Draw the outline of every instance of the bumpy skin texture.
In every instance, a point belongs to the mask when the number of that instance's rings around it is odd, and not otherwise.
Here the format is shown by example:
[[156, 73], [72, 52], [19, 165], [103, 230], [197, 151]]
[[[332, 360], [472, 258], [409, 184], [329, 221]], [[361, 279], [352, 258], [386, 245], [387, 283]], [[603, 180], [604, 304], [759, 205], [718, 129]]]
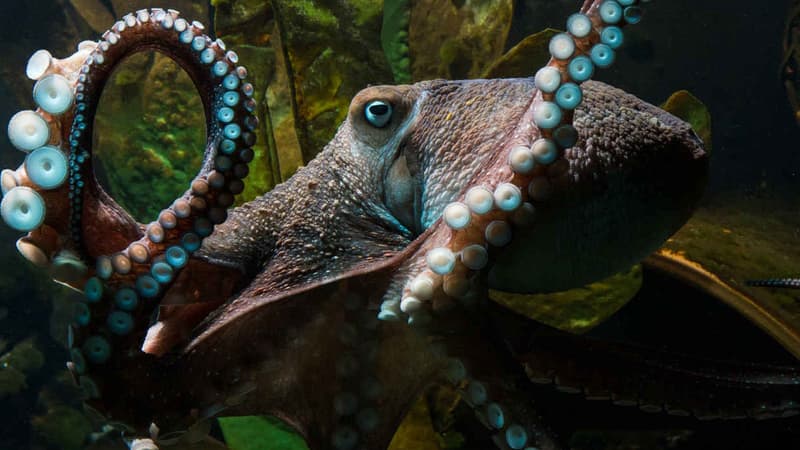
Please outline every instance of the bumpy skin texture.
[[[557, 190], [552, 199], [539, 205], [535, 226], [520, 237], [521, 245], [515, 245], [499, 257], [490, 275], [491, 285], [501, 289], [524, 292], [543, 292], [564, 290], [612, 275], [617, 268], [633, 265], [653, 251], [687, 220], [704, 187], [706, 166], [700, 140], [687, 124], [634, 97], [610, 86], [590, 82], [583, 85], [586, 95], [584, 105], [575, 112], [575, 125], [586, 139], [565, 153], [570, 170], [554, 183], [569, 188]], [[527, 256], [536, 273], [523, 276], [515, 262]], [[629, 248], [630, 254], [621, 253], [620, 248]], [[696, 164], [686, 163], [695, 159]]]
[[[196, 183], [183, 199], [192, 206], [186, 222], [165, 230], [167, 241], [179, 240], [198, 218], [220, 222], [179, 274], [137, 312], [133, 332], [114, 341], [107, 360], [76, 372], [93, 405], [112, 421], [128, 423], [143, 435], [152, 421], [165, 432], [182, 430], [220, 414], [275, 414], [299, 429], [313, 449], [336, 448], [385, 448], [417, 393], [429, 383], [450, 382], [464, 391], [480, 422], [502, 442], [505, 426], [492, 426], [501, 407], [505, 425], [516, 423], [528, 431], [531, 445], [548, 450], [559, 444], [531, 404], [526, 383], [541, 380], [539, 363], [546, 362], [546, 376], [567, 381], [558, 388], [633, 396], [647, 403], [649, 393], [676, 378], [701, 381], [698, 390], [716, 389], [714, 374], [702, 362], [675, 360], [673, 355], [649, 354], [675, 377], [652, 378], [652, 367], [641, 363], [641, 353], [624, 347], [596, 345], [591, 353], [578, 351], [589, 343], [558, 334], [540, 357], [525, 338], [544, 329], [487, 302], [486, 287], [537, 292], [575, 286], [625, 268], [658, 246], [687, 219], [702, 191], [708, 163], [700, 141], [686, 123], [630, 95], [601, 83], [584, 83], [585, 100], [574, 114], [579, 140], [556, 164], [539, 166], [527, 177], [510, 171], [508, 150], [531, 143], [542, 134], [532, 123], [532, 110], [544, 100], [530, 78], [509, 80], [429, 81], [407, 86], [381, 86], [365, 89], [354, 98], [346, 121], [320, 155], [283, 185], [251, 202], [220, 216], [219, 209], [245, 172], [222, 168], [214, 159], [222, 128], [210, 117], [208, 157]], [[92, 263], [101, 254], [121, 251], [135, 238], [150, 247], [151, 262], [135, 265], [131, 275], [115, 272], [108, 284], [118, 287], [148, 271], [167, 246], [132, 220], [88, 175], [79, 230], [71, 229], [66, 189], [42, 192], [48, 203], [46, 225], [25, 238], [24, 254], [44, 264], [66, 248]], [[491, 249], [492, 267], [440, 277], [425, 308], [436, 320], [427, 328], [377, 321], [378, 311], [407, 294], [407, 281], [425, 270], [425, 255], [434, 248], [482, 241], [487, 224], [508, 219], [514, 222], [512, 244]], [[475, 229], [455, 232], [440, 219], [448, 203], [463, 199], [469, 188], [509, 182], [524, 188], [532, 177], [538, 188], [521, 196], [530, 203], [527, 217], [496, 211], [474, 217]], [[753, 408], [764, 400], [796, 398], [796, 372], [774, 368], [728, 380], [716, 411]], [[164, 39], [157, 47], [179, 58], [195, 58], [188, 50], [172, 51], [177, 35], [148, 15], [125, 36], [142, 39], [147, 29]], [[210, 116], [220, 112], [218, 81], [189, 64]], [[371, 126], [364, 111], [376, 99], [392, 105], [392, 119], [383, 127]], [[102, 301], [97, 319], [77, 335], [108, 334]], [[71, 115], [49, 121], [50, 126], [67, 131]], [[569, 385], [578, 365], [593, 375]], [[696, 412], [704, 405], [670, 405], [676, 411]], [[616, 366], [597, 364], [603, 354], [620, 360]], [[220, 173], [227, 184], [209, 193]], [[82, 288], [86, 276], [64, 280]], [[222, 59], [221, 44], [205, 42]], [[755, 384], [762, 396], [742, 395]], [[122, 50], [137, 51], [136, 45], [121, 41]], [[22, 171], [14, 182], [30, 186]], [[158, 311], [158, 319], [152, 326], [145, 318]], [[179, 200], [166, 213], [183, 211]], [[793, 411], [780, 402], [776, 414]], [[600, 3], [587, 2], [584, 12]]]

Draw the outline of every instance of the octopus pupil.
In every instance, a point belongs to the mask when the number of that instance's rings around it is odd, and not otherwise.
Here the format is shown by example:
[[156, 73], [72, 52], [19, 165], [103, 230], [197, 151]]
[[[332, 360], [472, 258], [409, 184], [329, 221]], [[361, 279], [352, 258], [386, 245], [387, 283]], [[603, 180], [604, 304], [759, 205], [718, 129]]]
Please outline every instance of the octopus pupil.
[[388, 105], [382, 104], [376, 104], [369, 107], [369, 112], [377, 116], [383, 115], [387, 113], [388, 113]]

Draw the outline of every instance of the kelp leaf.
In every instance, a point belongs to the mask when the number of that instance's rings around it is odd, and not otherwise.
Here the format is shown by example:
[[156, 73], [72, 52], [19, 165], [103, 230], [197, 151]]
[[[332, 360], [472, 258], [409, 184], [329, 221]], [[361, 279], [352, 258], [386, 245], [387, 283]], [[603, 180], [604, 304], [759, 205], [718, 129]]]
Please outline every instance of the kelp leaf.
[[[660, 253], [688, 261], [714, 276], [701, 278], [696, 284], [702, 289], [742, 312], [743, 299], [758, 310], [760, 316], [770, 318], [771, 323], [783, 323], [783, 330], [764, 327], [765, 321], [757, 323], [795, 355], [800, 355], [800, 305], [795, 291], [788, 289], [773, 289], [749, 287], [744, 284], [744, 280], [788, 276], [800, 273], [800, 248], [785, 244], [796, 239], [798, 216], [796, 211], [787, 208], [783, 202], [764, 198], [742, 199], [738, 198], [725, 198], [717, 205], [700, 208], [684, 227], [667, 241]], [[680, 272], [671, 270], [671, 274], [681, 276]], [[792, 337], [785, 340], [782, 336]]]
[[498, 59], [484, 72], [483, 78], [505, 78], [528, 77], [533, 75], [535, 71], [547, 64], [550, 58], [550, 54], [548, 49], [551, 38], [561, 31], [549, 28], [528, 36]]
[[583, 287], [560, 292], [544, 294], [520, 294], [491, 290], [489, 296], [492, 300], [534, 320], [561, 330], [578, 334], [587, 332], [605, 320], [617, 311], [636, 295], [642, 284], [642, 268], [638, 265], [627, 271]]
[[674, 92], [669, 98], [660, 108], [674, 115], [691, 124], [694, 130], [705, 143], [705, 149], [710, 155], [712, 148], [712, 138], [711, 117], [708, 109], [705, 104], [692, 94], [685, 90]]
[[468, 79], [479, 78], [489, 64], [501, 56], [504, 50], [513, 14], [513, 0], [452, 1], [430, 0], [418, 0], [410, 3], [411, 10], [408, 29], [408, 37], [412, 79], [416, 81], [439, 78], [450, 79]]
[[412, 407], [397, 430], [388, 450], [438, 450], [440, 447], [437, 442], [437, 435], [432, 426], [430, 411], [424, 399], [420, 398]]
[[263, 449], [278, 450], [304, 450], [308, 448], [300, 436], [276, 419], [270, 417], [254, 416], [244, 416], [242, 417], [224, 417], [219, 419], [219, 423], [226, 441], [227, 446], [232, 450], [259, 450]]

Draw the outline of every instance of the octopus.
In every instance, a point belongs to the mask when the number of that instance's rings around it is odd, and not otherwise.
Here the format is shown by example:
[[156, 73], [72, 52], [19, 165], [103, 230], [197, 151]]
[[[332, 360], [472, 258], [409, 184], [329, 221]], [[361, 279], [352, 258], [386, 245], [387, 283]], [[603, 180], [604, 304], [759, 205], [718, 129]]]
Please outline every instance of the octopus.
[[[216, 416], [271, 414], [299, 431], [311, 449], [385, 449], [411, 404], [428, 385], [451, 385], [471, 409], [489, 444], [501, 449], [558, 449], [566, 445], [537, 412], [532, 385], [543, 384], [592, 399], [666, 415], [700, 418], [797, 415], [797, 371], [791, 368], [725, 365], [559, 333], [490, 301], [489, 287], [515, 292], [549, 292], [579, 286], [628, 268], [656, 249], [689, 218], [704, 189], [709, 161], [702, 142], [687, 123], [612, 86], [590, 80], [595, 71], [610, 66], [623, 39], [622, 26], [641, 20], [638, 0], [587, 0], [550, 44], [551, 61], [531, 78], [421, 82], [409, 85], [367, 87], [353, 98], [347, 119], [319, 156], [287, 181], [250, 202], [231, 209], [247, 175], [258, 123], [252, 85], [236, 54], [177, 11], [153, 8], [126, 15], [96, 42], [83, 41], [74, 55], [59, 60], [43, 49], [33, 54], [27, 67], [38, 109], [17, 113], [9, 123], [9, 140], [27, 155], [23, 166], [2, 172], [2, 217], [10, 227], [29, 233], [17, 242], [18, 251], [31, 263], [49, 269], [56, 280], [84, 292], [70, 329], [68, 369], [92, 408], [121, 430], [130, 449], [154, 449], [192, 438]], [[203, 166], [189, 188], [150, 224], [138, 223], [99, 186], [92, 168], [93, 119], [104, 85], [123, 58], [142, 50], [157, 50], [173, 58], [193, 79], [205, 108], [207, 136]]]

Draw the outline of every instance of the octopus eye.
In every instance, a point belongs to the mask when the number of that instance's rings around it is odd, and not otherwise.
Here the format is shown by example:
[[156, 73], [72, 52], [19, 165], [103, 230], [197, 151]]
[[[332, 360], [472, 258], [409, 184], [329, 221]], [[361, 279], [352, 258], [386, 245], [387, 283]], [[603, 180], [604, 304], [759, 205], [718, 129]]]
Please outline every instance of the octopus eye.
[[390, 121], [392, 114], [392, 108], [390, 104], [381, 100], [376, 100], [368, 103], [365, 109], [365, 116], [367, 121], [376, 128], [383, 128]]

